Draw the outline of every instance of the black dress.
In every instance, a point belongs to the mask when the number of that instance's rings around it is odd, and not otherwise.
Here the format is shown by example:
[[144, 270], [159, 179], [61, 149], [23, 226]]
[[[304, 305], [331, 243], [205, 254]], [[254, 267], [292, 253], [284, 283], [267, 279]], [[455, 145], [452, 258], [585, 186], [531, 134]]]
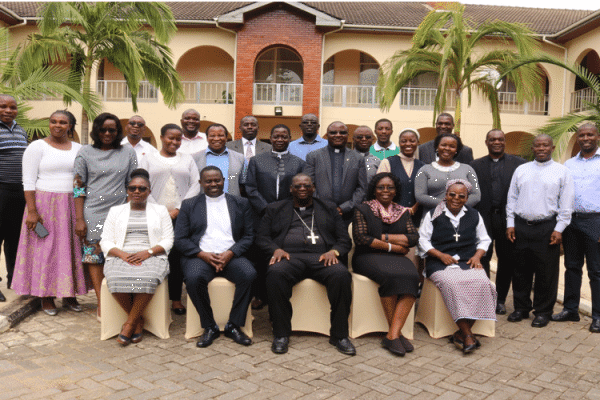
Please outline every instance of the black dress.
[[365, 276], [379, 284], [379, 294], [382, 298], [397, 295], [408, 295], [417, 296], [419, 281], [418, 271], [414, 264], [406, 257], [397, 253], [390, 253], [384, 250], [373, 249], [369, 246], [375, 238], [380, 239], [382, 234], [403, 234], [407, 236], [410, 247], [416, 246], [419, 236], [408, 211], [403, 214], [397, 222], [388, 225], [375, 215], [367, 204], [362, 204], [354, 210], [353, 227], [353, 236], [356, 246], [352, 261], [352, 267], [354, 272]]

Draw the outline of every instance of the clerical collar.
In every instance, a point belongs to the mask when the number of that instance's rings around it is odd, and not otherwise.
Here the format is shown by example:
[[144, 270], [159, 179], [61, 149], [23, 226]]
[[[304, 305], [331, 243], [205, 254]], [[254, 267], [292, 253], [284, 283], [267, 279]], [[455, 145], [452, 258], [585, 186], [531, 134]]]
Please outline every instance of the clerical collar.
[[294, 208], [299, 211], [304, 211], [309, 210], [309, 211], [314, 207], [311, 205], [308, 206], [296, 207], [294, 207]]
[[345, 151], [345, 146], [340, 149], [332, 147], [333, 146], [329, 146], [329, 150], [333, 153], [335, 153], [337, 154]]
[[212, 197], [206, 196], [207, 201], [210, 202], [217, 203], [225, 200], [225, 193], [220, 194], [222, 195], [216, 197]]

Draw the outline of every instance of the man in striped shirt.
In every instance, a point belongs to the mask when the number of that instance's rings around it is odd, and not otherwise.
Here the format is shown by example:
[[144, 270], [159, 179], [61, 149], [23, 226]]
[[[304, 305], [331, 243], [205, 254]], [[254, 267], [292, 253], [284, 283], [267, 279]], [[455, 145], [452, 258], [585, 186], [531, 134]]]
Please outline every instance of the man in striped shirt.
[[[15, 119], [18, 113], [16, 100], [10, 95], [0, 94], [0, 247], [3, 243], [7, 272], [7, 285], [10, 289], [13, 274], [25, 202], [22, 183], [22, 159], [27, 143], [27, 135], [23, 128], [16, 123]], [[6, 301], [4, 295], [0, 292], [0, 301]]]

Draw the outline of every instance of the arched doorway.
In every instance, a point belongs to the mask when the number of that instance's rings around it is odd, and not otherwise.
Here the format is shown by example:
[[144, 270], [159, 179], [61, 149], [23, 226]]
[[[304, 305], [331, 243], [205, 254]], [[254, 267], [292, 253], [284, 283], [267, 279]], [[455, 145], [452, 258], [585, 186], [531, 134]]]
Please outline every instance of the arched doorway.
[[282, 105], [302, 105], [302, 92], [304, 76], [304, 70], [302, 58], [296, 51], [287, 47], [282, 47], [276, 46], [267, 49], [260, 53], [256, 59], [254, 70], [254, 104]]
[[535, 136], [527, 132], [521, 131], [513, 131], [505, 134], [506, 143], [506, 147], [505, 152], [514, 155], [518, 155], [527, 159], [532, 159], [531, 145], [533, 140]]

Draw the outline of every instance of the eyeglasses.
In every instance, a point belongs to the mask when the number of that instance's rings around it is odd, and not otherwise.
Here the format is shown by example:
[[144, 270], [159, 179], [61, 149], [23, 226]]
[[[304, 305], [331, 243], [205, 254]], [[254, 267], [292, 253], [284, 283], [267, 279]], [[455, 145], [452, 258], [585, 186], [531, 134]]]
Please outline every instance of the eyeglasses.
[[386, 190], [390, 191], [394, 191], [396, 190], [395, 186], [391, 185], [383, 185], [379, 186], [376, 186], [375, 189], [381, 191]]
[[140, 193], [144, 193], [150, 188], [143, 186], [127, 186], [127, 190], [130, 192], [135, 192], [136, 190], [140, 192]]
[[128, 123], [128, 124], [133, 127], [144, 127], [145, 125], [145, 123], [141, 122], [132, 122], [134, 121]]
[[107, 132], [111, 134], [115, 134], [117, 133], [117, 129], [113, 128], [100, 128], [100, 133], [102, 133]]
[[463, 194], [458, 194], [453, 192], [449, 192], [447, 195], [451, 198], [455, 198], [458, 197], [460, 199], [466, 199], [467, 197], [467, 195]]
[[327, 134], [330, 135], [348, 135], [348, 131], [328, 131]]
[[296, 184], [292, 186], [296, 189], [300, 189], [303, 188], [308, 189], [312, 187], [312, 185], [310, 184]]

